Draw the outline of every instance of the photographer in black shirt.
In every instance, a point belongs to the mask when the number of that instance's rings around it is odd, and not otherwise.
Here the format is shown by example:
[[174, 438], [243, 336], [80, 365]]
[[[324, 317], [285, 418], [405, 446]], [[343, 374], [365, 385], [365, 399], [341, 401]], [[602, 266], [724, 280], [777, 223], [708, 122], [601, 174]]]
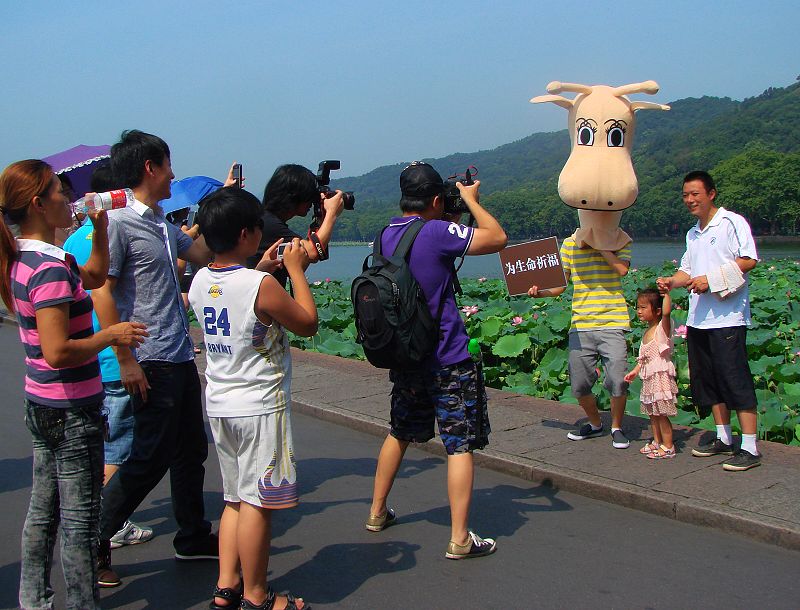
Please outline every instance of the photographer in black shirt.
[[[257, 254], [248, 260], [248, 266], [252, 268], [256, 266], [263, 256], [264, 252], [277, 240], [283, 237], [284, 243], [299, 237], [312, 263], [327, 258], [327, 251], [335, 223], [343, 208], [343, 193], [337, 190], [329, 199], [321, 192], [315, 174], [304, 166], [293, 164], [279, 166], [266, 186], [262, 203], [265, 210], [262, 217], [264, 223], [262, 237]], [[306, 216], [318, 201], [324, 213], [317, 231], [310, 231], [306, 237], [298, 235], [287, 225], [287, 221], [296, 216]], [[285, 286], [288, 275], [284, 269], [280, 267], [272, 273], [275, 278]]]

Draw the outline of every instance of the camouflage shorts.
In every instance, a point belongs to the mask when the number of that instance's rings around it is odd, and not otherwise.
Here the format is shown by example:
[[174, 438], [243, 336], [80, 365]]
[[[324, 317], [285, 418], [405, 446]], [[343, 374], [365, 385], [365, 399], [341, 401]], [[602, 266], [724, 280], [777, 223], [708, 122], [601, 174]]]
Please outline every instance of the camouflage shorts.
[[434, 437], [434, 419], [438, 422], [440, 436], [448, 455], [463, 453], [484, 448], [487, 444], [490, 431], [486, 394], [484, 390], [478, 400], [478, 375], [475, 363], [468, 360], [460, 363], [433, 370], [419, 371], [391, 371], [390, 376], [393, 386], [391, 397], [391, 435], [398, 439], [413, 442], [425, 442]]

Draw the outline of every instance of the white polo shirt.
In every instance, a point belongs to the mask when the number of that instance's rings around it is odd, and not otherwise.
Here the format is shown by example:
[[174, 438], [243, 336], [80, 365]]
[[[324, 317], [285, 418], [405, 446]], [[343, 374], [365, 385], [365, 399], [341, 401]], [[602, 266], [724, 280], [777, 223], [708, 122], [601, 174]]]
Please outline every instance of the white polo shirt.
[[[687, 232], [686, 241], [687, 249], [681, 260], [680, 269], [692, 277], [707, 275], [709, 270], [717, 268], [738, 258], [748, 258], [759, 260], [749, 224], [742, 216], [720, 207], [708, 224], [702, 231], [698, 223]], [[744, 286], [724, 300], [710, 291], [700, 294], [690, 293], [687, 326], [703, 329], [722, 328], [736, 326], [750, 325], [749, 285], [746, 278]]]

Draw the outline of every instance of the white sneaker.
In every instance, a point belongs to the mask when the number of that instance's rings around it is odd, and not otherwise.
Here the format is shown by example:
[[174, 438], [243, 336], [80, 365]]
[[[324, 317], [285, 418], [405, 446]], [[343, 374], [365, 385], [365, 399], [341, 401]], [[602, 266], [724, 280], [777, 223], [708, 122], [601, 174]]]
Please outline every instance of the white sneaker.
[[153, 536], [153, 532], [152, 528], [144, 527], [127, 520], [123, 526], [110, 540], [110, 545], [112, 549], [121, 547], [125, 545], [131, 545], [144, 543], [150, 540]]

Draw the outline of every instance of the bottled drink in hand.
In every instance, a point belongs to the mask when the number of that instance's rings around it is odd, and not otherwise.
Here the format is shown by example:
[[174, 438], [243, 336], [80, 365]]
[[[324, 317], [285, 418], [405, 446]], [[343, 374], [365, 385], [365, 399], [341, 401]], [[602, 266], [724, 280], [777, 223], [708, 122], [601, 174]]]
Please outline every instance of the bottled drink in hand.
[[131, 189], [127, 188], [98, 193], [84, 197], [75, 202], [73, 206], [74, 213], [79, 214], [85, 214], [89, 211], [95, 209], [104, 209], [108, 210], [122, 208], [132, 204], [136, 200]]

